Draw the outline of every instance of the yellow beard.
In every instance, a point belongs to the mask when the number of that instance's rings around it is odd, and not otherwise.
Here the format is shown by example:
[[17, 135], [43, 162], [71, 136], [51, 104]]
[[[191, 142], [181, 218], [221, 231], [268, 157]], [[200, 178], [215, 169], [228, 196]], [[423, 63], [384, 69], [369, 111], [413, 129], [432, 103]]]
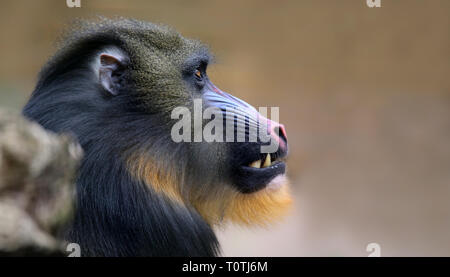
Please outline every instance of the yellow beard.
[[278, 184], [274, 189], [270, 184], [265, 188], [253, 193], [244, 194], [228, 187], [222, 191], [222, 197], [219, 198], [193, 202], [196, 209], [210, 224], [216, 224], [229, 221], [235, 223], [243, 225], [258, 225], [265, 226], [281, 218], [286, 214], [292, 204], [292, 200], [287, 179], [284, 175], [279, 178], [284, 183]]

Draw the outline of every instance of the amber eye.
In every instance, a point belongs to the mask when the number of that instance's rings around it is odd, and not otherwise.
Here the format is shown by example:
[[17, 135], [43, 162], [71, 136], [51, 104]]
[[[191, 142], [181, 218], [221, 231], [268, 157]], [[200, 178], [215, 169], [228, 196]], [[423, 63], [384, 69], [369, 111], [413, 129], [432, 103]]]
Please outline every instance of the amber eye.
[[198, 79], [202, 79], [203, 77], [203, 76], [200, 70], [197, 69], [194, 74], [195, 74], [195, 75]]

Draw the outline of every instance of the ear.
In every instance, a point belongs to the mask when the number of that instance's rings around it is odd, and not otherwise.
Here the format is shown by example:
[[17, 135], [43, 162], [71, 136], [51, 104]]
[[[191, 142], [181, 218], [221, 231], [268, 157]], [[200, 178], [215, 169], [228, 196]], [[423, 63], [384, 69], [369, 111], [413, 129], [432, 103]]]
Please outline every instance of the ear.
[[126, 67], [126, 59], [124, 55], [115, 51], [113, 52], [110, 51], [102, 53], [98, 56], [98, 62], [99, 66], [98, 69], [98, 74], [100, 83], [104, 89], [113, 95], [117, 95], [124, 84], [124, 75]]

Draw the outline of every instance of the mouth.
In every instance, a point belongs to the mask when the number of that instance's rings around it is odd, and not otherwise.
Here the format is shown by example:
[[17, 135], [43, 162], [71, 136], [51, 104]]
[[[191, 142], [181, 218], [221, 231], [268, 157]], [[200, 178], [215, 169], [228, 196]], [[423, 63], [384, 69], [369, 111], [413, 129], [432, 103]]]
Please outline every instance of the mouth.
[[276, 177], [285, 174], [286, 166], [285, 159], [287, 152], [280, 149], [278, 152], [272, 153], [260, 153], [257, 157], [252, 159], [250, 162], [246, 161], [240, 166], [237, 172], [237, 185], [240, 191], [244, 193], [250, 193], [255, 192], [264, 188]]
[[268, 153], [267, 154], [263, 154], [262, 159], [257, 160], [250, 163], [245, 167], [248, 167], [258, 169], [266, 169], [264, 168], [273, 169], [275, 168], [279, 165], [277, 164], [284, 163], [277, 157], [276, 153], [271, 153], [273, 154]]

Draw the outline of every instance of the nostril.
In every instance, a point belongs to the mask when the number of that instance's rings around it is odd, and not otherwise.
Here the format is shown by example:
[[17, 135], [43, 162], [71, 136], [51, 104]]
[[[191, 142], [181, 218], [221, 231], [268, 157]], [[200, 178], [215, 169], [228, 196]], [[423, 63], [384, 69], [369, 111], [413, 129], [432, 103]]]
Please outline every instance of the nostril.
[[287, 135], [285, 129], [286, 128], [282, 125], [277, 125], [279, 126], [274, 127], [274, 130], [275, 134], [276, 134], [286, 142], [287, 142]]

